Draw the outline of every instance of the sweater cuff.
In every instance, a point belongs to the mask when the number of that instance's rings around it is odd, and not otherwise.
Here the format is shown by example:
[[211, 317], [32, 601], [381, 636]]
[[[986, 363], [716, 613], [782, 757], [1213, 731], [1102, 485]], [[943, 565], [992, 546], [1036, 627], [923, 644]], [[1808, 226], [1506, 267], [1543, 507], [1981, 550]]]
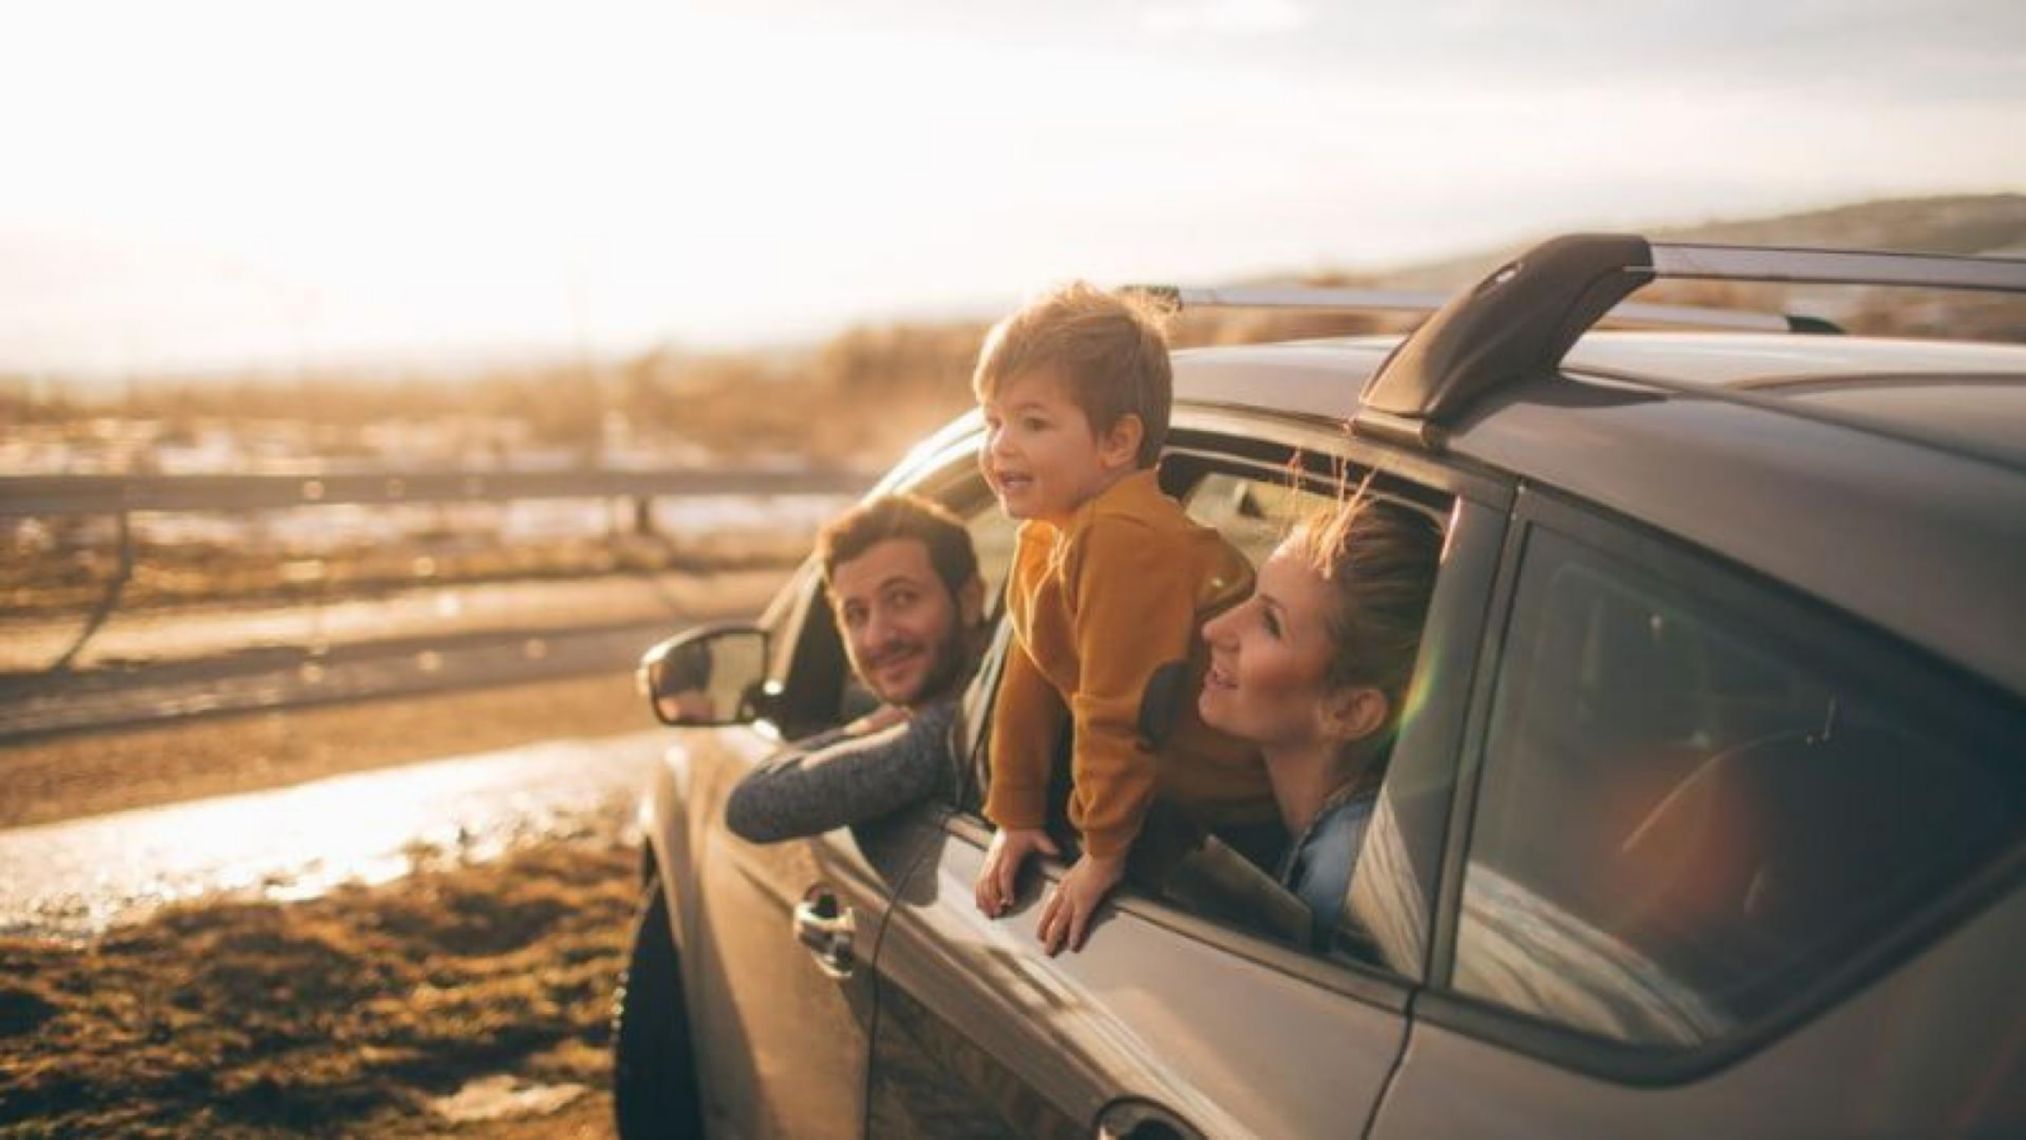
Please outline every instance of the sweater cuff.
[[988, 792], [984, 812], [987, 819], [1001, 829], [1040, 829], [1046, 824], [1045, 790], [1039, 788], [1003, 787], [995, 784]]
[[1102, 858], [1116, 858], [1125, 856], [1129, 851], [1137, 835], [1136, 831], [1105, 830], [1100, 832], [1086, 832], [1081, 836], [1084, 853]]

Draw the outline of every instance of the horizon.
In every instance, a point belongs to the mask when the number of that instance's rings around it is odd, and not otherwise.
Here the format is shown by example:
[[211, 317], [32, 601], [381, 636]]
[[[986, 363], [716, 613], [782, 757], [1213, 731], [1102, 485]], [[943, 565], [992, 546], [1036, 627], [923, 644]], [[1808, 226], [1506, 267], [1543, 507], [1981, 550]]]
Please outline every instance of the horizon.
[[1995, 145], [2026, 111], [2026, 14], [1994, 2], [1814, 4], [1768, 16], [1741, 0], [1602, 16], [1571, 0], [1510, 12], [1471, 0], [1419, 5], [1383, 0], [1348, 14], [1290, 0], [1182, 0], [957, 13], [915, 0], [882, 0], [842, 14], [805, 0], [729, 5], [704, 0], [677, 11], [610, 3], [526, 15], [453, 4], [286, 12], [234, 1], [159, 12], [142, 5], [87, 4], [31, 13], [0, 59], [12, 159], [38, 176], [0, 184], [0, 372], [83, 386], [163, 375], [463, 367], [474, 361], [609, 359], [665, 345], [707, 351], [812, 343], [852, 325], [993, 316], [1039, 286], [1067, 278], [1201, 282], [1326, 270], [1362, 272], [1468, 255], [1562, 229], [1690, 226], [1904, 197], [2015, 192], [2026, 185], [2026, 153]]

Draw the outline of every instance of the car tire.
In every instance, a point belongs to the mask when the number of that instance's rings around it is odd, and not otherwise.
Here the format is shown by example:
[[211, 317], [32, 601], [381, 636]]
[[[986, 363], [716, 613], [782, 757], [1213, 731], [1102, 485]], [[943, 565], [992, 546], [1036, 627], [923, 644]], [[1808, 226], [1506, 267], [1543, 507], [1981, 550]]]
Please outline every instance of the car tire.
[[615, 998], [613, 1031], [614, 1053], [613, 1093], [616, 1129], [622, 1140], [702, 1136], [701, 1115], [696, 1072], [678, 962], [664, 893], [657, 877], [650, 875], [645, 882], [632, 930], [627, 964]]

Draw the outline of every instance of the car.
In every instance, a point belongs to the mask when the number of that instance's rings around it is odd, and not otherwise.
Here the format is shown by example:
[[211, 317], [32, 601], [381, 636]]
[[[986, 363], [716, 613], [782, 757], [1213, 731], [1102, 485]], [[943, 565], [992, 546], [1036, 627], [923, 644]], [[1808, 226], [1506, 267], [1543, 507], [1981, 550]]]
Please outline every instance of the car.
[[[1622, 235], [1577, 235], [1540, 245], [1449, 300], [1410, 334], [1179, 351], [1163, 487], [1259, 562], [1293, 517], [1357, 484], [1439, 520], [1447, 536], [1409, 706], [1350, 888], [1344, 928], [1317, 950], [1298, 902], [1250, 864], [1207, 858], [1156, 887], [1127, 882], [1081, 952], [1046, 957], [1035, 938], [1037, 883], [1008, 918], [981, 915], [971, 892], [990, 835], [975, 792], [797, 842], [749, 845], [722, 824], [726, 791], [783, 742], [841, 722], [859, 703], [814, 565], [803, 566], [757, 622], [695, 630], [650, 653], [650, 663], [708, 651], [722, 724], [681, 728], [643, 799], [642, 897], [616, 1020], [616, 1101], [622, 1135], [1282, 1137], [2026, 1135], [2026, 372], [2026, 347], [1824, 335], [1822, 322], [1772, 322], [1777, 332], [1595, 328], [1630, 292], [1653, 279], [1702, 277], [2026, 290], [2026, 261], [1672, 245]], [[996, 585], [1013, 540], [974, 463], [983, 425], [969, 414], [924, 442], [875, 489], [931, 495], [966, 520]], [[974, 683], [957, 746], [975, 755], [1003, 636]], [[1645, 321], [1701, 323], [1690, 310], [1647, 309]]]

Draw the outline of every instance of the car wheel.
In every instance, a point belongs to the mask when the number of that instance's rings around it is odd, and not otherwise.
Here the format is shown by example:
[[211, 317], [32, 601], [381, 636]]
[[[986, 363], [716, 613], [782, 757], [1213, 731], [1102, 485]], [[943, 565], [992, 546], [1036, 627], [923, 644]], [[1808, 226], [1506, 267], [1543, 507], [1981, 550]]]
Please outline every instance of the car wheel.
[[624, 1139], [702, 1136], [697, 1079], [678, 964], [665, 897], [657, 877], [650, 875], [644, 885], [632, 932], [628, 961], [614, 1003], [614, 1101], [617, 1132]]

